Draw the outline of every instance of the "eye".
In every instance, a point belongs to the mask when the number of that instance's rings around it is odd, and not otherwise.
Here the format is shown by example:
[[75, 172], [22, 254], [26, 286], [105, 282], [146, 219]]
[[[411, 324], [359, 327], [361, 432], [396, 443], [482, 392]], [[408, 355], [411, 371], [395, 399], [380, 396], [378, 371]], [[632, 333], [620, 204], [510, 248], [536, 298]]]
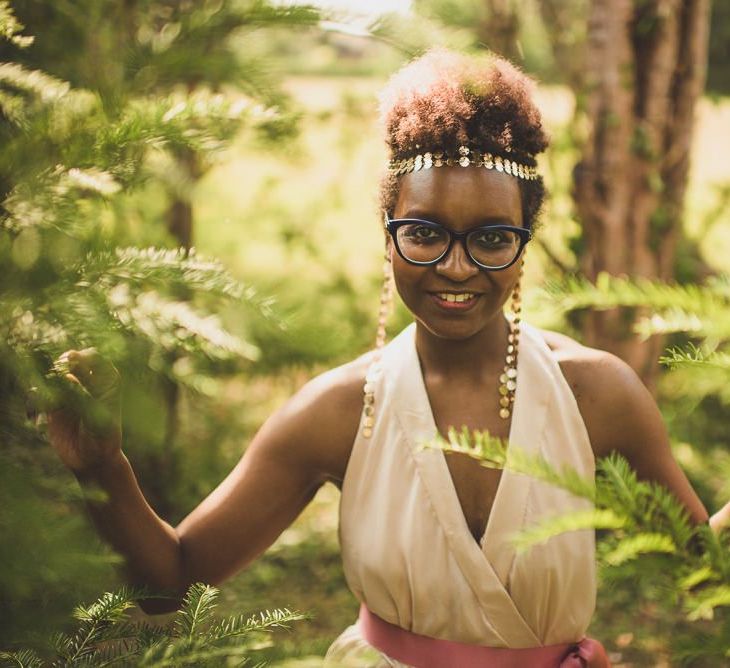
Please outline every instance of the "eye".
[[494, 229], [486, 229], [475, 232], [473, 236], [473, 241], [480, 245], [487, 247], [493, 247], [511, 245], [514, 241], [514, 234], [504, 230]]
[[423, 243], [439, 241], [443, 239], [444, 235], [443, 231], [437, 229], [426, 225], [412, 224], [401, 227], [401, 236], [408, 239], [409, 242], [416, 243]]

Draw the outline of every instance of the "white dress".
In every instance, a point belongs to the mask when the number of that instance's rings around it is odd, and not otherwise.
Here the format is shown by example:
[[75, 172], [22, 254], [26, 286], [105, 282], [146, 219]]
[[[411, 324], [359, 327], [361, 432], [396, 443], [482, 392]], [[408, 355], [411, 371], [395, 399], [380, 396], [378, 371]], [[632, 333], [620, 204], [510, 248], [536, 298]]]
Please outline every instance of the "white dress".
[[[375, 380], [376, 417], [371, 438], [365, 440], [359, 428], [342, 486], [339, 534], [345, 575], [352, 593], [381, 619], [421, 635], [495, 647], [521, 648], [581, 641], [594, 611], [596, 588], [594, 531], [588, 530], [565, 533], [523, 553], [517, 553], [509, 538], [515, 531], [553, 516], [591, 507], [589, 503], [550, 485], [504, 469], [481, 543], [475, 542], [464, 517], [443, 452], [419, 447], [437, 434], [415, 345], [415, 325], [411, 325], [383, 349], [381, 374]], [[585, 477], [594, 476], [595, 462], [588, 435], [574, 396], [554, 356], [537, 329], [523, 323], [521, 333], [516, 396], [509, 437], [510, 446], [542, 455], [554, 465], [567, 464]], [[354, 624], [338, 637], [327, 652], [326, 666], [402, 666], [368, 645]]]

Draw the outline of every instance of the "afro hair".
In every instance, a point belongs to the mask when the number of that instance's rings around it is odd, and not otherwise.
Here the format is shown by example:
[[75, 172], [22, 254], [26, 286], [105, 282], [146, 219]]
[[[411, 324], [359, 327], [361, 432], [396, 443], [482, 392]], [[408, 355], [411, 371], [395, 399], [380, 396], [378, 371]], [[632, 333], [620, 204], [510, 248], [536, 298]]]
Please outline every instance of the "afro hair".
[[[531, 79], [506, 60], [492, 54], [469, 56], [435, 48], [406, 65], [391, 77], [380, 96], [380, 115], [391, 159], [398, 159], [429, 151], [455, 154], [461, 145], [503, 156], [529, 166], [536, 165], [535, 156], [545, 150], [549, 142], [542, 126], [541, 115], [532, 98], [533, 83]], [[528, 181], [520, 180], [523, 216], [527, 227], [533, 227], [545, 197], [545, 190], [542, 178]], [[399, 191], [399, 177], [388, 173], [381, 181], [380, 205], [389, 215], [393, 214]]]

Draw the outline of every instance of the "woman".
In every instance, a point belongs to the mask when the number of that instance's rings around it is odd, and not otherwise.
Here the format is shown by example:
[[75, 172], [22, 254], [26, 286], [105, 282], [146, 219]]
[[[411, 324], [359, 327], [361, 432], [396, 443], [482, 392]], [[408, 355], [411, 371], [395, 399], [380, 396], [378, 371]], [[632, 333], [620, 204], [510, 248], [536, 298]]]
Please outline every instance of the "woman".
[[[86, 430], [68, 410], [49, 415], [50, 442], [83, 483], [97, 483], [109, 496], [104, 503], [88, 503], [99, 532], [125, 557], [133, 581], [181, 594], [194, 581], [219, 583], [252, 561], [278, 537], [328, 479], [342, 488], [340, 533], [346, 577], [363, 605], [359, 623], [344, 632], [328, 652], [329, 665], [548, 666], [608, 663], [599, 644], [583, 640], [593, 610], [595, 590], [593, 533], [579, 532], [557, 537], [521, 556], [513, 553], [508, 533], [540, 518], [576, 508], [582, 503], [555, 489], [505, 472], [485, 469], [467, 457], [420, 449], [419, 442], [458, 425], [485, 431], [592, 476], [595, 459], [617, 450], [629, 460], [641, 477], [662, 482], [679, 498], [695, 522], [707, 522], [707, 513], [670, 453], [668, 438], [654, 402], [634, 373], [616, 357], [584, 347], [566, 337], [520, 325], [519, 284], [524, 258], [544, 193], [534, 157], [548, 145], [526, 76], [499, 58], [472, 59], [436, 50], [407, 66], [392, 79], [381, 100], [391, 160], [381, 191], [389, 270], [416, 323], [383, 348], [390, 277], [386, 276], [377, 350], [313, 379], [265, 423], [234, 470], [176, 529], [168, 525], [150, 509], [122, 452], [119, 422], [102, 433]], [[115, 371], [90, 350], [65, 353], [69, 381], [81, 383], [109, 406], [119, 401]], [[501, 310], [511, 296], [514, 315], [507, 320]]]

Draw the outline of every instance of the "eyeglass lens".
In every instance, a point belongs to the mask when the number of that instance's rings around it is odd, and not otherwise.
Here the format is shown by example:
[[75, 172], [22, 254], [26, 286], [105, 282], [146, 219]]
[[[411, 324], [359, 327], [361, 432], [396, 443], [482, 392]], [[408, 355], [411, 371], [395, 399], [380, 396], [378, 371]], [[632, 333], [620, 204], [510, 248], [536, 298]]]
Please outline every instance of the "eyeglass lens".
[[[468, 252], [477, 263], [489, 267], [500, 267], [510, 263], [516, 256], [520, 248], [520, 238], [518, 234], [509, 230], [485, 227], [474, 230], [465, 238]], [[425, 263], [437, 260], [447, 251], [452, 235], [444, 228], [415, 222], [401, 225], [397, 231], [397, 241], [401, 252], [408, 260]]]

